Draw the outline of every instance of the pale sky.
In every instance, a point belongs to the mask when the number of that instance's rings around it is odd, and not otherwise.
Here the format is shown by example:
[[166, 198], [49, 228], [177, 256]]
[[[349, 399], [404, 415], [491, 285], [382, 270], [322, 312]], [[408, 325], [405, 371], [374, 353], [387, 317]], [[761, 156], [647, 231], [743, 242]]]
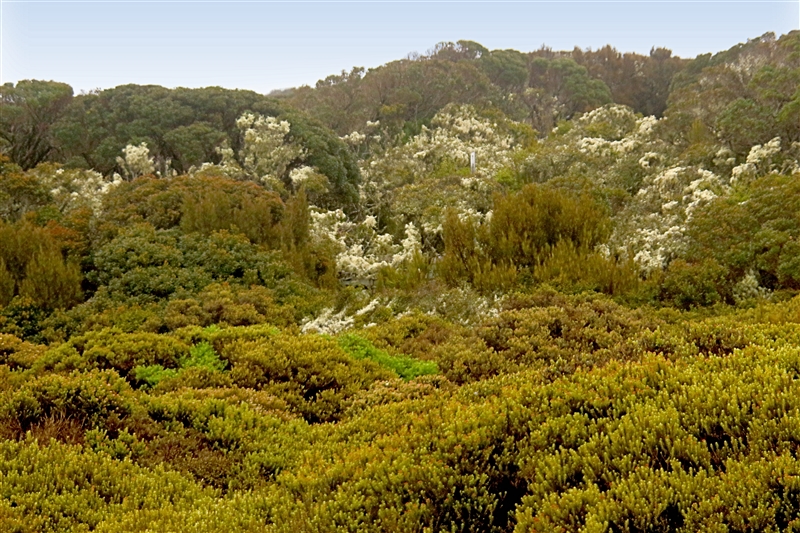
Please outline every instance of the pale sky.
[[777, 36], [798, 28], [800, 21], [800, 0], [747, 2], [683, 2], [677, 1], [601, 2], [537, 1], [495, 2], [349, 2], [199, 1], [0, 0], [1, 82], [38, 79], [62, 81], [71, 84], [76, 92], [130, 83], [188, 87], [217, 86], [267, 91], [313, 83], [322, 78], [356, 66], [375, 67], [415, 52], [423, 53], [440, 41], [474, 40], [491, 49], [508, 48], [531, 52], [545, 44], [553, 49], [598, 48], [610, 43], [619, 50], [648, 53], [652, 46], [669, 48], [682, 57], [723, 50], [772, 30]]

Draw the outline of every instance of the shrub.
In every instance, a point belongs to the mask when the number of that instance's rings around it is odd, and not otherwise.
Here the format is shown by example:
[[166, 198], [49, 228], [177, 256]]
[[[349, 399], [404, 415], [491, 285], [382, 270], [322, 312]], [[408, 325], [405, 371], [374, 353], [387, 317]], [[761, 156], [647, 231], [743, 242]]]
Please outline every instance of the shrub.
[[[609, 222], [602, 208], [587, 193], [575, 198], [554, 188], [531, 184], [516, 194], [495, 198], [491, 219], [478, 226], [470, 217], [461, 217], [453, 211], [449, 212], [444, 223], [445, 252], [440, 264], [440, 273], [450, 284], [465, 280], [483, 290], [507, 289], [513, 286], [523, 272], [530, 271], [547, 261], [560, 246], [568, 246], [584, 255], [609, 236]], [[540, 269], [540, 275], [546, 271]]]
[[279, 334], [251, 341], [235, 341], [222, 347], [219, 353], [231, 363], [231, 377], [236, 385], [244, 387], [261, 388], [283, 399], [310, 422], [331, 421], [339, 418], [356, 392], [368, 387], [374, 380], [392, 378], [393, 373], [382, 369], [374, 362], [367, 360], [356, 360], [349, 356], [332, 340], [314, 335], [304, 335], [298, 336]]
[[72, 368], [77, 363], [83, 368], [113, 369], [125, 377], [134, 367], [159, 365], [165, 368], [177, 368], [181, 359], [188, 355], [190, 347], [182, 341], [169, 336], [152, 333], [123, 333], [120, 329], [108, 328], [73, 337], [67, 343], [52, 350], [36, 365], [39, 371]]
[[151, 388], [155, 387], [163, 380], [175, 377], [179, 373], [174, 369], [166, 369], [160, 365], [140, 365], [132, 368], [130, 375], [134, 383], [140, 386], [145, 385]]
[[190, 348], [188, 357], [185, 357], [180, 360], [180, 366], [182, 369], [194, 367], [202, 368], [213, 371], [223, 371], [227, 365], [226, 361], [221, 360], [211, 344], [207, 342], [202, 342]]
[[[61, 420], [74, 421], [81, 429], [105, 428], [111, 425], [111, 429], [133, 413], [137, 406], [131, 396], [132, 391], [125, 381], [112, 371], [100, 371], [94, 370], [87, 373], [73, 372], [68, 375], [48, 375], [28, 381], [21, 387], [15, 390], [5, 391], [0, 398], [0, 417], [5, 425], [17, 433], [17, 437], [32, 429], [47, 429], [47, 425]], [[64, 438], [70, 435], [55, 434], [54, 437]], [[78, 436], [82, 439], [82, 430]]]
[[681, 260], [673, 261], [668, 268], [662, 281], [660, 299], [681, 309], [687, 310], [699, 306], [708, 306], [725, 300], [726, 293], [725, 280], [725, 269], [718, 264], [714, 259], [709, 259], [699, 263], [691, 264]]
[[0, 334], [0, 364], [7, 365], [11, 370], [22, 369], [28, 369], [43, 355], [46, 350], [46, 346], [37, 345], [24, 341], [12, 335], [4, 334]]

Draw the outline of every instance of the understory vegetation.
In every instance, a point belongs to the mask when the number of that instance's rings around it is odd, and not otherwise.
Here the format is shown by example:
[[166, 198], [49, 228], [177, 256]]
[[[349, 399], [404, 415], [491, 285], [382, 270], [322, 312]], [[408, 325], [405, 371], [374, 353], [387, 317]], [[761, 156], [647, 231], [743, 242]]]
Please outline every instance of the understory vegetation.
[[439, 44], [426, 55], [329, 77], [316, 84], [269, 95], [215, 88], [181, 89], [129, 85], [75, 96], [66, 84], [32, 80], [0, 86], [0, 531], [20, 533], [95, 532], [481, 532], [800, 531], [800, 32], [777, 37], [767, 34], [717, 54], [683, 60], [660, 48], [645, 56], [615, 51], [489, 50], [471, 41]]

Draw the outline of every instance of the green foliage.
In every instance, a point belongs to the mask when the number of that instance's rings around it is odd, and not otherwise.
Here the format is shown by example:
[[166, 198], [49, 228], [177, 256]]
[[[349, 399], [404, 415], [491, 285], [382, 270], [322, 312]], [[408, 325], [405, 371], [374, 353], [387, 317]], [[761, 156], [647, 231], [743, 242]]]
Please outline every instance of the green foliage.
[[145, 332], [125, 333], [115, 327], [90, 332], [84, 335], [72, 337], [67, 343], [51, 350], [38, 364], [41, 370], [52, 370], [59, 371], [70, 370], [74, 368], [87, 369], [91, 368], [112, 369], [124, 376], [136, 367], [158, 365], [167, 368], [177, 368], [181, 360], [189, 354], [190, 347], [182, 341], [168, 336]]
[[176, 230], [157, 230], [148, 224], [139, 224], [126, 229], [114, 239], [97, 250], [94, 256], [95, 271], [91, 273], [91, 280], [98, 285], [106, 287], [111, 298], [126, 299], [144, 303], [179, 295], [189, 296], [197, 293], [215, 281], [268, 285], [273, 287], [290, 273], [281, 266], [276, 254], [252, 244], [246, 237], [222, 231], [206, 236], [198, 234], [183, 234]]
[[710, 306], [723, 300], [725, 291], [725, 269], [711, 258], [700, 263], [690, 264], [680, 260], [672, 262], [665, 273], [661, 288], [661, 299], [679, 308], [687, 310], [699, 306]]
[[68, 84], [51, 81], [23, 80], [15, 84], [7, 83], [0, 87], [0, 142], [0, 146], [13, 162], [24, 169], [29, 169], [55, 155], [55, 150], [50, 134], [55, 122], [61, 117], [72, 100], [73, 90]]
[[0, 306], [5, 307], [11, 302], [14, 296], [16, 281], [6, 267], [5, 261], [0, 260]]
[[274, 246], [278, 244], [278, 226], [284, 211], [282, 203], [276, 196], [265, 191], [253, 183], [243, 184], [242, 189], [249, 189], [246, 195], [239, 191], [232, 193], [224, 190], [220, 185], [227, 185], [222, 179], [214, 180], [206, 179], [200, 188], [192, 183], [194, 190], [187, 192], [182, 209], [181, 224], [182, 229], [187, 232], [199, 232], [207, 235], [220, 230], [238, 231], [244, 234], [254, 243]]
[[797, 108], [797, 82], [800, 77], [795, 50], [798, 37], [793, 32], [776, 39], [774, 34], [767, 34], [712, 56], [700, 56], [687, 66], [686, 71], [676, 76], [669, 99], [670, 106], [667, 112], [671, 129], [677, 130], [684, 137], [695, 121], [700, 121], [740, 158], [744, 158], [753, 145], [762, 144], [778, 136], [789, 144], [798, 138]]
[[62, 309], [71, 307], [82, 300], [80, 268], [75, 264], [65, 264], [61, 253], [52, 251], [43, 251], [33, 257], [26, 267], [25, 276], [19, 286], [19, 294], [24, 298], [29, 298], [38, 305], [47, 309]]
[[0, 152], [0, 220], [7, 222], [17, 222], [23, 215], [45, 206], [51, 201], [50, 193], [39, 180], [29, 173], [24, 173], [19, 166], [11, 162], [7, 156]]
[[[474, 42], [441, 43], [428, 53], [366, 71], [359, 68], [283, 94], [281, 102], [246, 91], [125, 86], [73, 97], [63, 84], [24, 81], [0, 90], [0, 161], [0, 532], [237, 532], [785, 531], [799, 524], [800, 296], [800, 192], [797, 177], [799, 39], [792, 34], [776, 39], [768, 34], [723, 53], [686, 62], [659, 48], [644, 56], [615, 51], [489, 50]], [[279, 140], [289, 146], [270, 193], [254, 171], [237, 181], [222, 176], [248, 153], [237, 120], [245, 111], [285, 121]], [[78, 166], [113, 173], [123, 145], [147, 143], [155, 160], [153, 175], [117, 185]], [[338, 268], [379, 272], [373, 282], [344, 286]], [[297, 182], [299, 165], [314, 166], [319, 187]], [[644, 117], [610, 100], [667, 118]], [[472, 150], [480, 156], [474, 174], [467, 167]]]
[[690, 226], [690, 241], [688, 257], [696, 261], [709, 256], [723, 269], [722, 273], [729, 282], [725, 290], [731, 292], [731, 285], [739, 281], [750, 272], [754, 272], [760, 286], [770, 289], [800, 289], [798, 282], [797, 259], [798, 248], [796, 242], [800, 235], [800, 220], [794, 215], [800, 207], [797, 203], [799, 191], [796, 176], [770, 175], [755, 181], [740, 190], [738, 195], [716, 200], [693, 220]]
[[152, 388], [159, 384], [162, 380], [173, 378], [179, 373], [174, 369], [166, 369], [160, 365], [142, 365], [132, 368], [131, 375], [134, 382], [144, 384]]
[[612, 100], [617, 103], [629, 106], [645, 116], [655, 115], [659, 118], [667, 107], [667, 102], [673, 77], [683, 71], [689, 61], [672, 55], [670, 50], [662, 48], [653, 48], [647, 56], [630, 52], [622, 53], [608, 45], [595, 51], [590, 50], [584, 51], [577, 48], [572, 52], [572, 59], [587, 69], [592, 77], [602, 80], [609, 88]]
[[354, 334], [347, 334], [339, 337], [339, 344], [348, 354], [357, 359], [369, 359], [394, 372], [403, 379], [413, 379], [419, 376], [437, 374], [439, 369], [434, 361], [422, 361], [406, 356], [391, 355], [385, 351], [377, 348], [367, 340]]
[[0, 334], [0, 364], [6, 365], [10, 370], [25, 369], [30, 368], [43, 354], [47, 347], [26, 342], [12, 335], [4, 334]]
[[[357, 199], [357, 188], [360, 177], [355, 159], [344, 143], [328, 129], [299, 111], [274, 100], [251, 91], [216, 88], [190, 89], [169, 89], [158, 86], [141, 86], [129, 84], [75, 97], [53, 128], [54, 142], [63, 160], [72, 165], [95, 169], [106, 175], [119, 167], [117, 159], [126, 145], [145, 142], [154, 158], [156, 171], [165, 177], [173, 170], [183, 174], [205, 162], [220, 163], [220, 157], [216, 149], [224, 144], [238, 151], [242, 143], [236, 121], [243, 113], [250, 111], [288, 121], [292, 124], [291, 137], [306, 150], [306, 163], [315, 166], [332, 184], [332, 192], [326, 200], [340, 206], [353, 206]], [[287, 175], [278, 177], [288, 182]]]
[[116, 231], [118, 227], [140, 222], [148, 222], [158, 229], [168, 229], [180, 226], [185, 232], [198, 232], [209, 234], [215, 231], [225, 230], [244, 233], [253, 243], [277, 245], [277, 225], [282, 218], [283, 204], [277, 196], [252, 182], [240, 182], [220, 177], [208, 176], [180, 177], [161, 179], [143, 177], [123, 184], [112, 190], [104, 200], [103, 220], [110, 225], [109, 231]]
[[11, 225], [0, 222], [0, 303], [10, 304], [12, 298], [16, 295], [42, 309], [49, 310], [60, 308], [68, 308], [80, 302], [82, 298], [81, 284], [82, 278], [78, 265], [64, 259], [60, 243], [45, 229], [25, 223]]
[[207, 342], [202, 342], [190, 348], [188, 357], [181, 359], [180, 364], [181, 368], [187, 368], [198, 367], [207, 369], [213, 371], [223, 371], [227, 365], [226, 361], [221, 360], [211, 344]]
[[537, 185], [528, 185], [516, 194], [496, 198], [490, 221], [477, 227], [474, 221], [460, 219], [456, 213], [451, 211], [446, 218], [444, 228], [445, 253], [441, 263], [441, 273], [451, 284], [463, 279], [484, 290], [511, 287], [516, 281], [519, 273], [531, 270], [548, 260], [559, 245], [569, 245], [584, 255], [608, 236], [608, 222], [605, 214], [596, 201], [586, 194], [575, 199], [555, 189]]
[[309, 335], [297, 336], [281, 334], [253, 340], [242, 340], [233, 342], [223, 347], [219, 353], [231, 363], [231, 377], [236, 386], [262, 388], [283, 399], [294, 409], [311, 422], [330, 421], [338, 419], [352, 400], [353, 395], [378, 379], [393, 377], [393, 373], [380, 368], [377, 363], [367, 360], [357, 360], [347, 355], [334, 340]]
[[178, 369], [166, 368], [160, 364], [139, 365], [133, 368], [129, 374], [133, 382], [153, 388], [163, 381], [179, 377], [185, 378], [186, 369], [196, 369], [212, 373], [224, 370], [227, 365], [226, 361], [221, 360], [211, 344], [204, 341], [190, 348], [188, 354], [179, 358]]

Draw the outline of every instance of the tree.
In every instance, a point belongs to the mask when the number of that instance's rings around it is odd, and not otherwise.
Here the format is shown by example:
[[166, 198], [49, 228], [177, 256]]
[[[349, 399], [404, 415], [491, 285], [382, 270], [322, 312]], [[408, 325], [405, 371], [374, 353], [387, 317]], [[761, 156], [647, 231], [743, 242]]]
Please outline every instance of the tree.
[[518, 92], [524, 89], [528, 84], [528, 80], [529, 74], [528, 70], [527, 57], [522, 53], [515, 50], [494, 50], [487, 53], [483, 53], [478, 61], [479, 66], [492, 82], [507, 92]]
[[51, 127], [61, 116], [72, 100], [73, 90], [68, 84], [50, 81], [24, 80], [14, 85], [9, 83], [0, 87], [0, 142], [0, 149], [9, 156], [12, 161], [24, 169], [29, 169], [54, 156], [55, 149], [51, 137]]

